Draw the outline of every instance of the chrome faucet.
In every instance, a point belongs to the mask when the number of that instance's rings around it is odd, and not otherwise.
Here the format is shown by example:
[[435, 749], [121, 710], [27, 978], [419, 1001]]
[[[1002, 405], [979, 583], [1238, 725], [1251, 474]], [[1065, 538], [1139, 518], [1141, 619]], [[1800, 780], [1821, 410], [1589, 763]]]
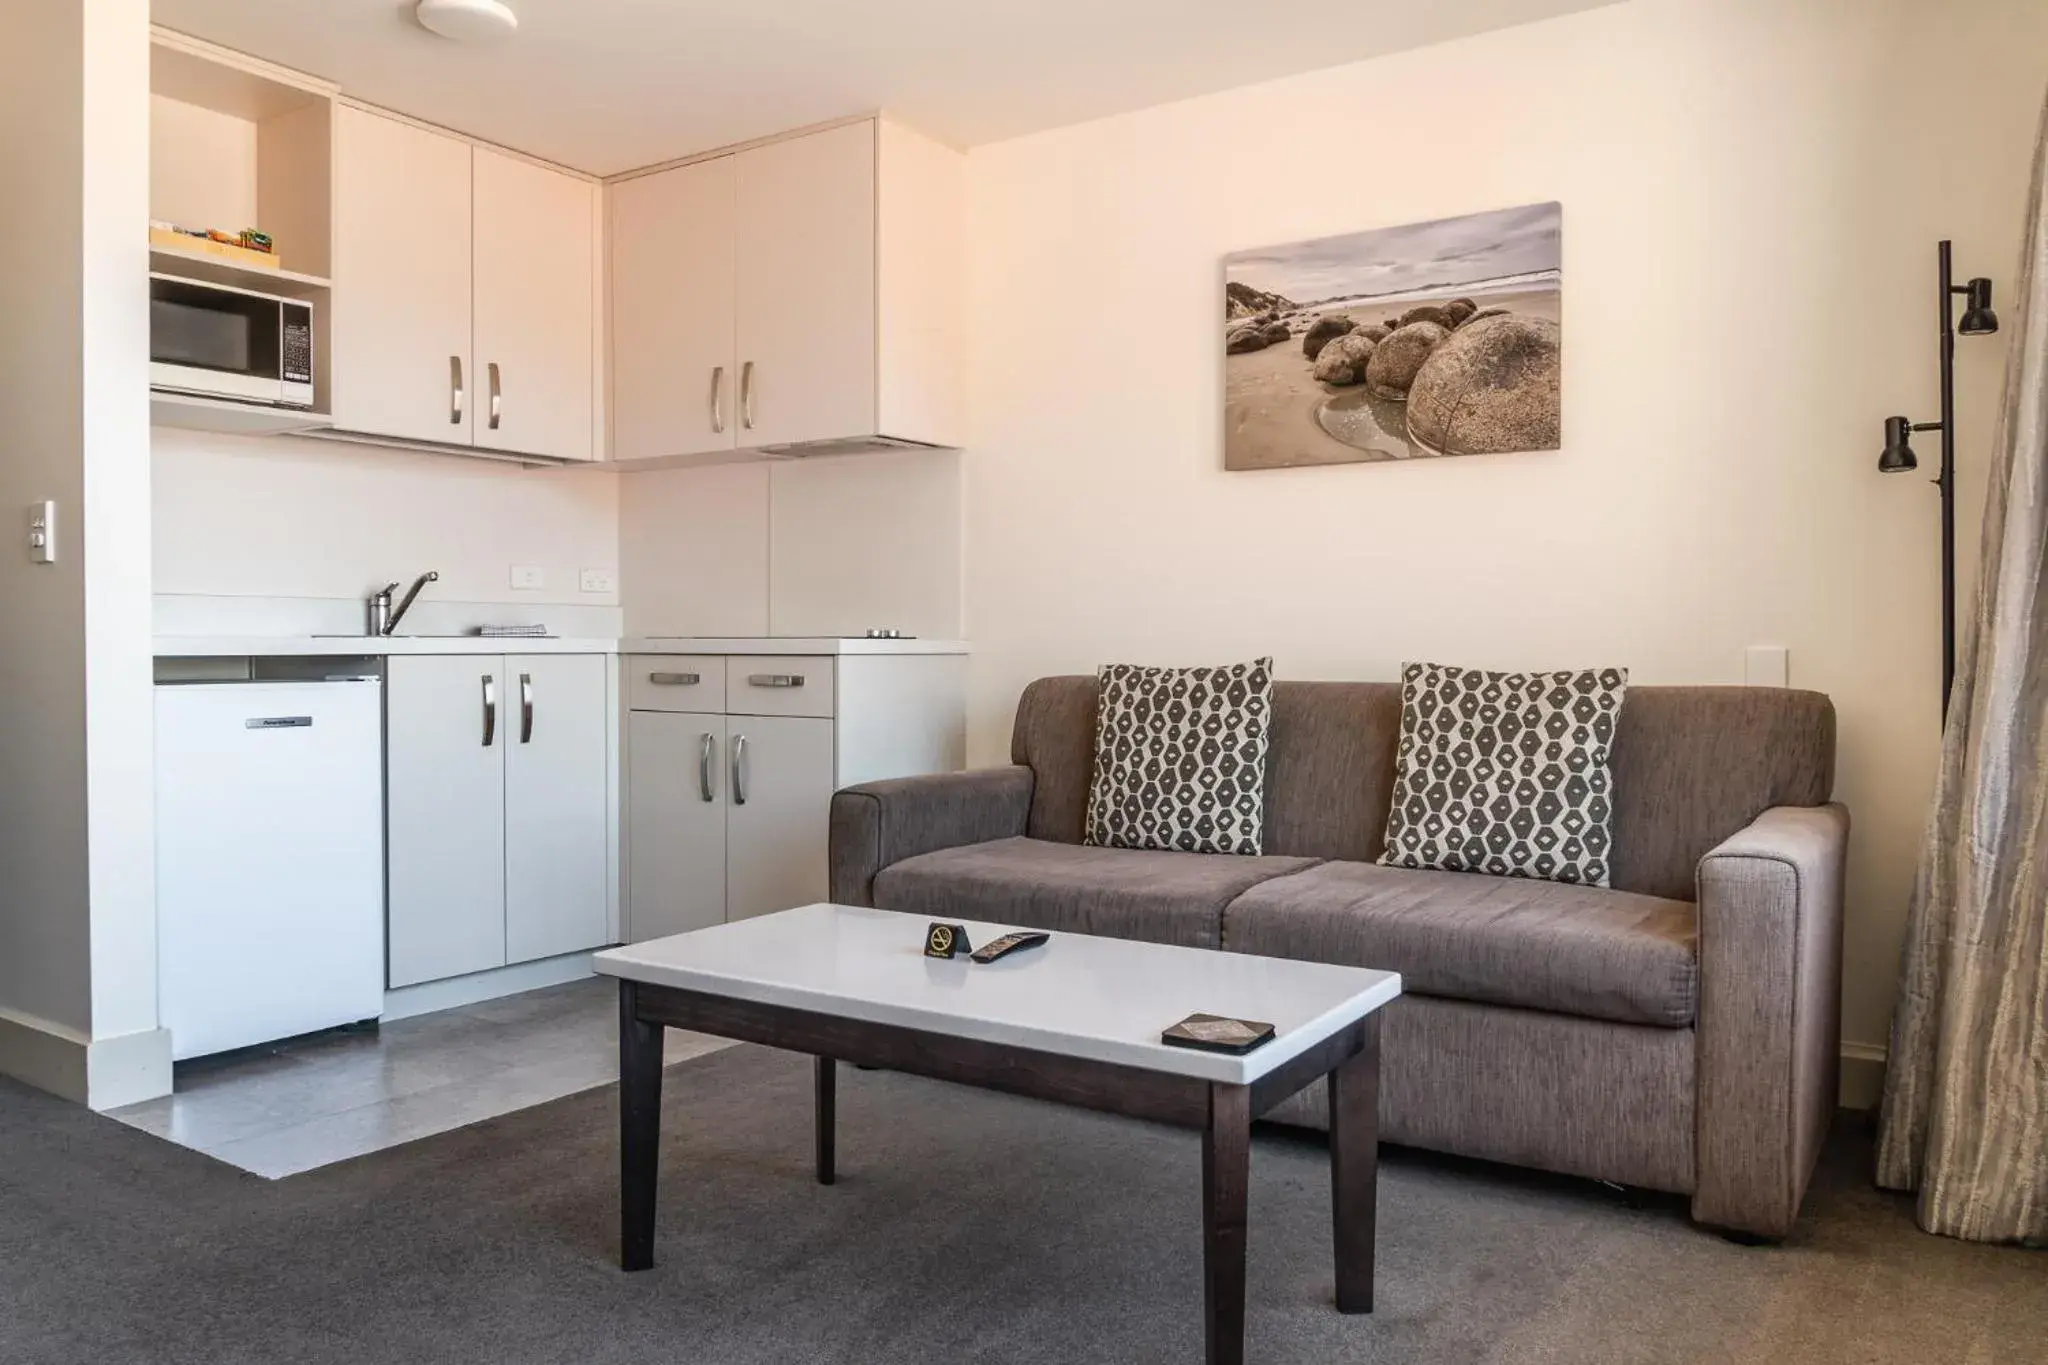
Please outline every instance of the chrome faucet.
[[368, 616], [368, 635], [388, 636], [394, 633], [399, 623], [427, 583], [438, 581], [438, 571], [428, 571], [415, 580], [394, 609], [392, 596], [399, 586], [394, 580], [367, 600]]

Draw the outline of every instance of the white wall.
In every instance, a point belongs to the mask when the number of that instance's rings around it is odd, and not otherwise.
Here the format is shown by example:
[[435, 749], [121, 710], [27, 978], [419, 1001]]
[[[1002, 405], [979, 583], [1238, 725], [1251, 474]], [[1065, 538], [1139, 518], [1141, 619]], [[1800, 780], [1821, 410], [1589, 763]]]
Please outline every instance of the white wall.
[[870, 628], [892, 628], [923, 637], [956, 638], [962, 623], [962, 456], [951, 452], [906, 451], [627, 475], [620, 479], [621, 545], [627, 631], [636, 635], [857, 635]]
[[[532, 470], [502, 463], [293, 438], [243, 438], [155, 428], [155, 581], [158, 594], [234, 598], [305, 598], [354, 602], [384, 583], [436, 568], [442, 575], [420, 601], [517, 604], [534, 608], [535, 618], [560, 625], [544, 608], [564, 604], [575, 609], [616, 606], [618, 593], [581, 593], [580, 570], [618, 568], [618, 479], [588, 470]], [[537, 591], [509, 587], [513, 565], [539, 566], [546, 585]], [[356, 627], [360, 614], [345, 606], [346, 630]]]
[[[27, 248], [0, 256], [0, 521], [0, 697], [0, 868], [0, 1068], [77, 1098], [110, 1105], [169, 1084], [169, 1053], [156, 1026], [149, 618], [150, 479], [146, 387], [147, 4], [142, 0], [19, 0], [0, 8], [0, 126], [25, 135], [0, 138], [0, 182], [8, 185], [8, 227]], [[26, 556], [24, 506], [45, 497], [58, 500], [57, 563], [33, 566]]]
[[[2028, 0], [1638, 0], [1584, 14], [984, 147], [968, 158], [973, 443], [965, 465], [973, 758], [1001, 762], [1017, 692], [1033, 677], [1118, 660], [1204, 664], [1272, 653], [1288, 678], [1387, 678], [1416, 657], [1511, 669], [1621, 662], [1643, 683], [1740, 682], [1745, 645], [1788, 645], [1794, 684], [1831, 693], [1840, 718], [1839, 794], [1854, 811], [1845, 1036], [1869, 1047], [1884, 1043], [1899, 933], [1938, 742], [1936, 503], [1924, 480], [1881, 477], [1874, 468], [1885, 414], [1933, 415], [1933, 243], [1953, 235], [1965, 273], [1993, 274], [2010, 300], [2032, 128], [2048, 69], [2048, 9]], [[1554, 199], [1564, 204], [1564, 448], [1549, 454], [1228, 474], [1220, 469], [1220, 257], [1234, 249]], [[1973, 511], [1993, 419], [2000, 341], [1963, 343], [1963, 481]]]

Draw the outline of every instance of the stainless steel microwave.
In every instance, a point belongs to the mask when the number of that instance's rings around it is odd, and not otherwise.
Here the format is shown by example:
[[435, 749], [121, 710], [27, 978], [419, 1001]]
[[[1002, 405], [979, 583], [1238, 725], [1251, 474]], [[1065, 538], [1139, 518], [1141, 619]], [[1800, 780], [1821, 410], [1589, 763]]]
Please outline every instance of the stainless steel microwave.
[[313, 306], [309, 301], [285, 298], [187, 278], [154, 273], [150, 276], [151, 388], [280, 407], [310, 409], [314, 406]]

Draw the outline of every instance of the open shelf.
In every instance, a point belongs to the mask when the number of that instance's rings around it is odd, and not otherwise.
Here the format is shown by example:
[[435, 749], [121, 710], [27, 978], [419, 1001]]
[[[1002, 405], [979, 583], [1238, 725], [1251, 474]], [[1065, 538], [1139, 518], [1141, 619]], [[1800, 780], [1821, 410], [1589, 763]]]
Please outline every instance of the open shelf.
[[151, 425], [245, 435], [291, 434], [330, 426], [332, 415], [158, 390], [151, 390]]
[[305, 298], [330, 288], [330, 281], [325, 277], [287, 270], [248, 265], [197, 250], [184, 250], [153, 243], [150, 249], [150, 267], [152, 271], [205, 282], [223, 284], [293, 298]]

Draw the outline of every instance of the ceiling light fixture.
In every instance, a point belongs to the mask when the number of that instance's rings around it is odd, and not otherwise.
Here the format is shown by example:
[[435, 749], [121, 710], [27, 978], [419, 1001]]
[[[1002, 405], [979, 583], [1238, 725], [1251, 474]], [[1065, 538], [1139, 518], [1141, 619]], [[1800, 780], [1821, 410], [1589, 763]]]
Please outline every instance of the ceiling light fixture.
[[515, 32], [518, 25], [517, 15], [501, 0], [419, 0], [415, 16], [423, 27], [445, 38], [461, 42], [482, 43], [502, 40]]

